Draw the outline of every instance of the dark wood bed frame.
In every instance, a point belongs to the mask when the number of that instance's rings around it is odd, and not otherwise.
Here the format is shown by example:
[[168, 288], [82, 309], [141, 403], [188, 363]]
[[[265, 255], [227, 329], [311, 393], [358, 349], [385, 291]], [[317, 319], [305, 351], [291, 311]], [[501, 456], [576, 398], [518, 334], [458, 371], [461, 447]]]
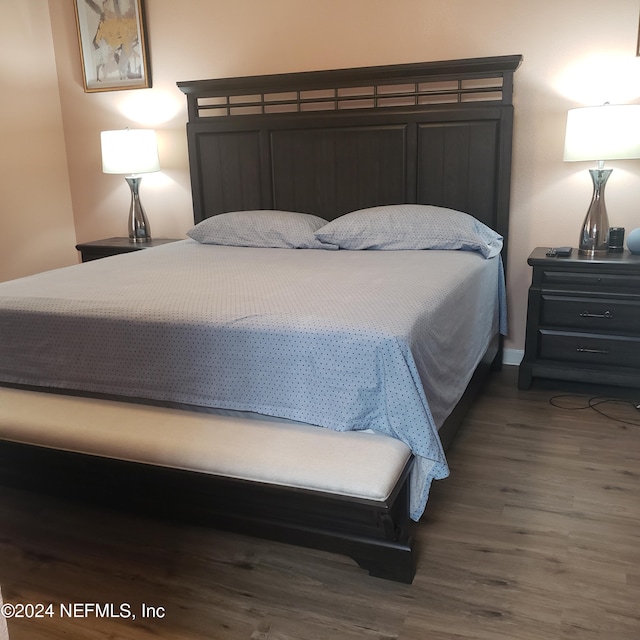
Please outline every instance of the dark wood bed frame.
[[[429, 203], [469, 212], [504, 236], [506, 245], [508, 230], [513, 112], [512, 99], [513, 75], [521, 61], [521, 55], [466, 60], [177, 83], [188, 99], [188, 138], [195, 221], [230, 210], [277, 209], [305, 212], [331, 219], [358, 208], [395, 203]], [[220, 528], [349, 555], [373, 575], [410, 583], [415, 573], [415, 558], [409, 513], [408, 463], [391, 497], [384, 504], [260, 484], [3, 442], [0, 446], [0, 483], [58, 492], [146, 512], [174, 515]], [[462, 399], [439, 433], [447, 449], [466, 411], [492, 365], [501, 361], [501, 339], [496, 335]]]

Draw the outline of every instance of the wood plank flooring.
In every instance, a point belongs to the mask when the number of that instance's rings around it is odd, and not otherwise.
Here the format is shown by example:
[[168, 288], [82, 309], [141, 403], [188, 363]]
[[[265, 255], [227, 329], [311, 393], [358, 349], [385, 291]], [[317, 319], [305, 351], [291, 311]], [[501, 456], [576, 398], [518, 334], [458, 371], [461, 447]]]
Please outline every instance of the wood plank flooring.
[[[449, 454], [451, 477], [435, 484], [427, 513], [416, 529], [419, 551], [418, 573], [412, 586], [371, 578], [348, 558], [187, 526], [145, 519], [55, 500], [15, 490], [0, 489], [0, 581], [5, 603], [54, 603], [53, 617], [9, 619], [10, 640], [104, 639], [241, 640], [461, 640], [638, 640], [640, 636], [640, 425], [640, 411], [625, 405], [604, 405], [604, 410], [635, 425], [612, 421], [591, 410], [567, 410], [551, 406], [548, 399], [559, 392], [540, 387], [518, 392], [514, 367], [495, 374], [468, 417]], [[82, 603], [113, 604], [115, 614], [132, 612], [130, 617], [99, 617]], [[76, 603], [75, 615], [61, 615], [61, 603]], [[158, 617], [142, 617], [142, 604], [154, 607]]]

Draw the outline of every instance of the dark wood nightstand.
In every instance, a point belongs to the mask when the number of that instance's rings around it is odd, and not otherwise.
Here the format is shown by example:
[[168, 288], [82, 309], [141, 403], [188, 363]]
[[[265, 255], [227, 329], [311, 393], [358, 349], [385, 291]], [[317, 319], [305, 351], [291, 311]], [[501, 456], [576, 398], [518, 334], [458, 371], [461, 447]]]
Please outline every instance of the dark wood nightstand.
[[579, 257], [577, 249], [573, 249], [571, 258], [546, 257], [547, 248], [536, 248], [527, 260], [533, 268], [532, 282], [529, 291], [525, 354], [519, 370], [519, 388], [528, 389], [534, 377], [640, 388], [640, 256], [628, 252], [612, 253], [600, 258]]
[[153, 239], [148, 242], [142, 243], [133, 243], [128, 238], [122, 237], [115, 237], [106, 239], [76, 244], [76, 249], [81, 252], [82, 262], [108, 257], [114, 255], [131, 252], [143, 249], [155, 247], [168, 243], [177, 241], [177, 239], [169, 239], [163, 238]]

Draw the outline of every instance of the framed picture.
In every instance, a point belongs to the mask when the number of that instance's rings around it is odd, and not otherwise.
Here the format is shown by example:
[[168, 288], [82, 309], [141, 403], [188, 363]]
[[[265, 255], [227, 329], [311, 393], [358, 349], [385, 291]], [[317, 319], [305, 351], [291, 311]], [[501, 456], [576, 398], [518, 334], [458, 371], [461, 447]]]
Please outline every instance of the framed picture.
[[151, 87], [150, 65], [148, 57], [143, 0], [74, 0], [83, 73], [84, 88], [86, 92], [93, 92], [145, 88]]

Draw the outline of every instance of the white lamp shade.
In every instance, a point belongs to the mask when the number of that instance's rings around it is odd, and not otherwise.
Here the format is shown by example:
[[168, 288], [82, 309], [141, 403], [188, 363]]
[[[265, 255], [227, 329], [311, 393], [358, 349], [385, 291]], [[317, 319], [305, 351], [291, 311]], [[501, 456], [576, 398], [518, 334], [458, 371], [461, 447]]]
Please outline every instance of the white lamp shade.
[[160, 167], [157, 146], [156, 134], [155, 130], [137, 129], [126, 129], [122, 130], [105, 131], [101, 132], [102, 165], [104, 173], [133, 175], [158, 171]]
[[569, 110], [567, 117], [564, 157], [564, 161], [598, 161], [640, 158], [640, 105], [604, 105], [593, 107], [586, 107]]

